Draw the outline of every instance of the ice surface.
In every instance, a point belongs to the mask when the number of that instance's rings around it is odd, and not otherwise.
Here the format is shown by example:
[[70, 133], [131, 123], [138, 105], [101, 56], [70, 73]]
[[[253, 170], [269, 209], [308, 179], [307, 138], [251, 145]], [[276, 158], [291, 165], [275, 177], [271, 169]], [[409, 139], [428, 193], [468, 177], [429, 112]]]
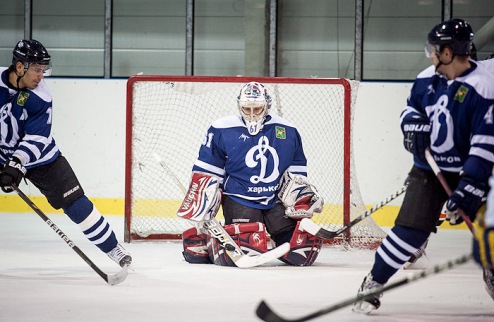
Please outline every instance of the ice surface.
[[[110, 287], [54, 232], [34, 213], [0, 213], [0, 321], [119, 321], [183, 321], [206, 322], [260, 321], [254, 313], [260, 300], [265, 299], [272, 308], [283, 317], [294, 318], [325, 308], [354, 296], [362, 280], [371, 268], [375, 251], [363, 250], [344, 250], [340, 247], [324, 246], [315, 265], [311, 267], [289, 267], [276, 260], [263, 267], [247, 269], [188, 264], [182, 259], [180, 242], [139, 242], [123, 245], [133, 254], [135, 271], [130, 273], [124, 283]], [[347, 307], [313, 320], [318, 321], [494, 321], [494, 303], [485, 291], [480, 269], [472, 262], [384, 293], [381, 308], [369, 316], [355, 314]], [[463, 230], [440, 230], [438, 234], [432, 236], [427, 249], [430, 262], [421, 259], [421, 266], [433, 265], [470, 252], [471, 244], [470, 232]], [[49, 215], [59, 228], [97, 265], [106, 272], [116, 273], [119, 269], [113, 262], [85, 239], [77, 226], [64, 215]], [[106, 216], [120, 240], [123, 240], [123, 216]], [[389, 282], [395, 281], [417, 270], [400, 270]]]

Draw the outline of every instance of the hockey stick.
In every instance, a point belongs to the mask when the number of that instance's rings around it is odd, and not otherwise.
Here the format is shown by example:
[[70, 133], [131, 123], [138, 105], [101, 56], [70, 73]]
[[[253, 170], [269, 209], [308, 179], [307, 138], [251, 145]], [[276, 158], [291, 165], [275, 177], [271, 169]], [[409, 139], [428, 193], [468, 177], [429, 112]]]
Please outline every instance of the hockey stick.
[[[287, 242], [262, 254], [250, 256], [245, 254], [223, 227], [214, 217], [210, 220], [204, 222], [204, 226], [208, 231], [220, 244], [225, 250], [230, 259], [234, 262], [237, 267], [242, 268], [249, 268], [261, 265], [278, 258], [286, 254], [290, 250], [290, 246]], [[169, 168], [164, 160], [159, 157], [156, 153], [152, 153], [155, 159], [172, 179], [180, 189], [185, 196], [187, 192], [185, 187]]]
[[452, 268], [467, 262], [472, 258], [472, 254], [466, 254], [454, 259], [436, 265], [428, 269], [416, 273], [410, 274], [407, 277], [379, 288], [374, 288], [367, 292], [348, 299], [336, 304], [299, 318], [293, 319], [285, 319], [276, 314], [267, 304], [264, 300], [260, 302], [256, 310], [257, 316], [262, 320], [268, 322], [300, 322], [309, 320], [332, 312], [355, 303], [375, 296], [386, 291], [393, 289], [429, 276]]
[[304, 230], [308, 232], [313, 235], [326, 240], [334, 238], [338, 236], [349, 229], [381, 208], [402, 194], [406, 191], [407, 186], [405, 185], [400, 189], [372, 208], [366, 211], [358, 217], [353, 220], [336, 231], [330, 231], [325, 229], [321, 227], [309, 218], [305, 218], [301, 220], [300, 227]]
[[69, 238], [66, 234], [55, 225], [27, 196], [21, 191], [19, 187], [12, 185], [12, 187], [28, 206], [35, 212], [65, 241], [86, 263], [101, 277], [110, 285], [115, 285], [120, 283], [125, 280], [128, 274], [127, 265], [125, 265], [118, 273], [111, 275], [105, 273], [92, 262]]
[[[449, 186], [446, 180], [430, 151], [427, 147], [425, 151], [425, 156], [427, 160], [427, 161], [430, 166], [443, 187], [449, 197], [453, 193]], [[474, 229], [471, 221], [469, 217], [460, 209], [458, 209], [458, 212], [468, 227], [471, 232], [473, 233]]]

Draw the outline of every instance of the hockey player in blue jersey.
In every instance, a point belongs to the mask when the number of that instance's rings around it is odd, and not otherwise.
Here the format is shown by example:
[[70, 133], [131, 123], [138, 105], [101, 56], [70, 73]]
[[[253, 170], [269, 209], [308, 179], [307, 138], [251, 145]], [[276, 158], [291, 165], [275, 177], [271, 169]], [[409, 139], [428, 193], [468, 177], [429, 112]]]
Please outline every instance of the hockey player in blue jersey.
[[[462, 209], [472, 220], [481, 206], [488, 189], [487, 182], [494, 163], [494, 76], [469, 58], [473, 35], [472, 27], [463, 19], [454, 19], [438, 24], [430, 31], [425, 49], [427, 57], [432, 59], [433, 65], [422, 72], [417, 76], [400, 119], [405, 148], [413, 154], [414, 164], [409, 174], [407, 191], [394, 225], [376, 252], [374, 264], [370, 272], [364, 279], [358, 291], [359, 294], [384, 285], [424, 243], [435, 230], [443, 205], [446, 204], [446, 215], [451, 224], [462, 221], [457, 209]], [[455, 188], [450, 198], [427, 163], [425, 156], [425, 149], [429, 149], [450, 187]], [[380, 296], [376, 296], [354, 304], [353, 311], [368, 314], [380, 307]]]
[[52, 122], [52, 96], [44, 78], [51, 73], [51, 58], [44, 46], [36, 40], [20, 40], [13, 50], [12, 66], [0, 69], [0, 185], [3, 191], [8, 193], [13, 191], [12, 186], [18, 185], [24, 177], [34, 184], [47, 199], [51, 206], [56, 209], [63, 209], [70, 219], [78, 225], [88, 239], [113, 260], [121, 266], [130, 265], [132, 260], [131, 256], [118, 242], [114, 232], [107, 221], [86, 196], [82, 187], [67, 160], [61, 153], [51, 134]]
[[[298, 229], [299, 220], [323, 209], [323, 200], [314, 187], [307, 182], [307, 161], [303, 150], [301, 137], [296, 127], [285, 119], [275, 115], [268, 115], [271, 104], [271, 98], [265, 86], [257, 82], [251, 82], [243, 86], [237, 99], [239, 114], [225, 117], [213, 122], [208, 130], [200, 149], [198, 158], [192, 169], [193, 174], [188, 192], [177, 214], [181, 217], [196, 222], [206, 221], [215, 216], [221, 201], [225, 224], [225, 230], [237, 241], [243, 249], [249, 249], [253, 252], [261, 253], [267, 250], [267, 231], [277, 246], [289, 241], [291, 250], [280, 259], [289, 265], [304, 266], [312, 265], [320, 250], [323, 241]], [[234, 265], [225, 255], [213, 239], [207, 244], [208, 235], [201, 228], [193, 228], [183, 232], [184, 256], [189, 263], [212, 263], [230, 266]], [[204, 249], [209, 244], [208, 252]]]

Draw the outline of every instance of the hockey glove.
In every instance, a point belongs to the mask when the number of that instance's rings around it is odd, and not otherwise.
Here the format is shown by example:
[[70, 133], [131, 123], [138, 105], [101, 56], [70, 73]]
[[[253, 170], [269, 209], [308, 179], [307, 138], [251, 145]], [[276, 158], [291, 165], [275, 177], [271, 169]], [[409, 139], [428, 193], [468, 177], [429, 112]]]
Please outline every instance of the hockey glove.
[[469, 218], [474, 219], [477, 212], [481, 206], [484, 200], [484, 196], [486, 195], [487, 184], [485, 183], [479, 182], [468, 176], [463, 176], [460, 180], [456, 189], [449, 198], [446, 203], [446, 220], [449, 220], [450, 224], [453, 225], [460, 224], [463, 220], [458, 212], [458, 208], [462, 209]]
[[402, 129], [404, 136], [404, 146], [406, 150], [410, 152], [415, 156], [422, 162], [427, 162], [425, 156], [425, 151], [430, 145], [430, 136], [431, 128], [430, 123], [427, 117], [415, 114], [404, 120], [402, 124]]
[[14, 157], [6, 163], [0, 175], [0, 186], [3, 192], [9, 193], [13, 191], [12, 185], [18, 186], [27, 171], [21, 163], [20, 160]]

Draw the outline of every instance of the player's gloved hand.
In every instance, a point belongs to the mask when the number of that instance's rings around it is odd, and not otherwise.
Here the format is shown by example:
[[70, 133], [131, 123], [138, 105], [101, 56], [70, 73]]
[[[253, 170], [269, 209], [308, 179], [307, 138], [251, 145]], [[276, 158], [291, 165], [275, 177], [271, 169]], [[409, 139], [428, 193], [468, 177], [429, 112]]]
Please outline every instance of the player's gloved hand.
[[483, 182], [479, 182], [468, 176], [463, 176], [460, 180], [456, 189], [449, 198], [446, 203], [446, 220], [449, 220], [450, 224], [453, 225], [460, 224], [463, 220], [458, 212], [458, 208], [462, 209], [469, 218], [474, 218], [477, 212], [483, 203], [483, 199], [486, 194], [487, 184]]
[[403, 120], [402, 125], [402, 131], [404, 135], [404, 146], [406, 150], [410, 152], [420, 160], [427, 163], [425, 156], [425, 151], [430, 145], [430, 136], [431, 128], [429, 119], [427, 117], [418, 115], [415, 114]]
[[6, 163], [0, 175], [0, 187], [4, 192], [9, 193], [13, 191], [12, 185], [18, 186], [27, 171], [21, 163], [19, 159], [14, 157]]
[[477, 214], [477, 217], [474, 223], [473, 253], [473, 257], [475, 261], [479, 264], [485, 269], [494, 269], [494, 245], [490, 241], [494, 240], [494, 227], [487, 227], [484, 219], [486, 207], [484, 205]]

